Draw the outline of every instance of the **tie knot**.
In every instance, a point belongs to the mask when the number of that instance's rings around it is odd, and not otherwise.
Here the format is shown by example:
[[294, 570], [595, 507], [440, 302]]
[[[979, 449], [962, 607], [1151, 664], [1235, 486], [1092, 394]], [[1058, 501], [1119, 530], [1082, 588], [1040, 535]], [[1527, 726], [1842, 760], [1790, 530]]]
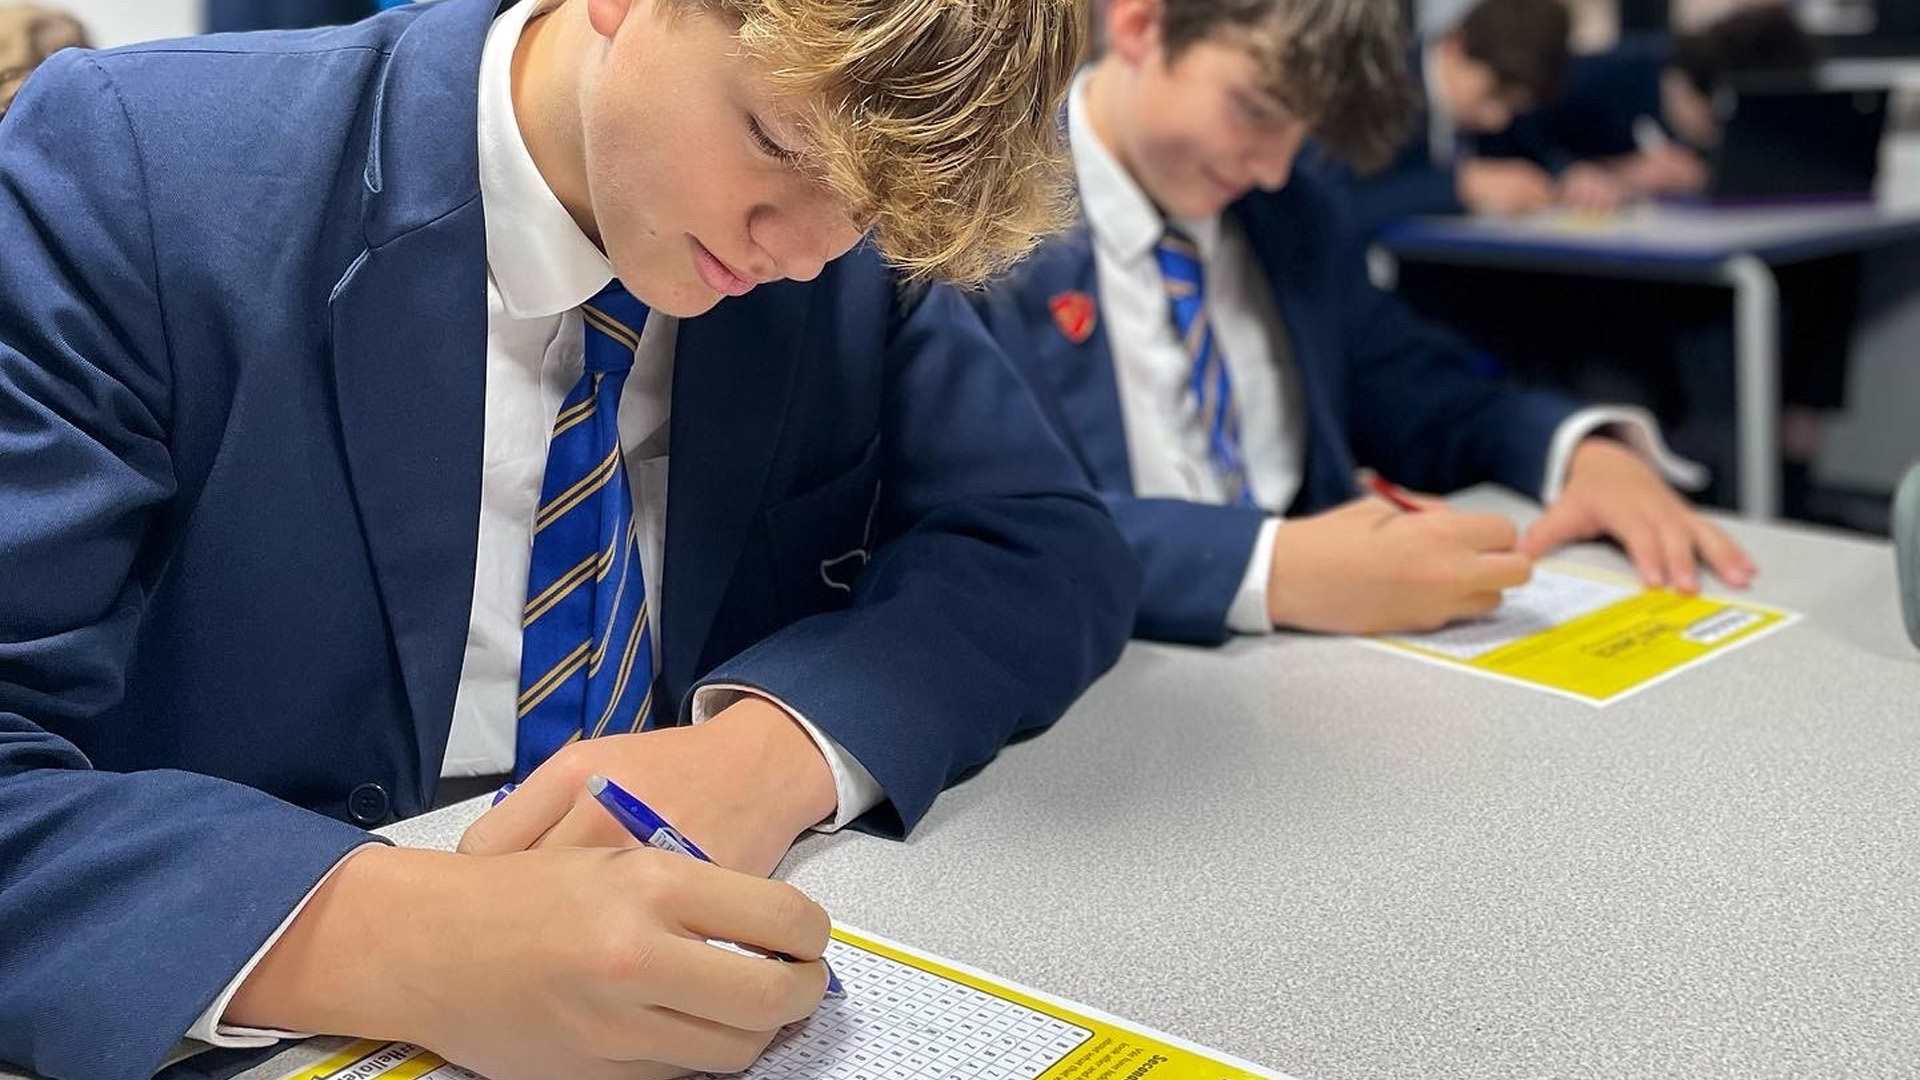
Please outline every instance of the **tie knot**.
[[587, 371], [602, 372], [624, 371], [632, 366], [649, 309], [628, 292], [617, 279], [581, 307], [586, 329], [585, 363]]
[[1203, 287], [1204, 275], [1203, 262], [1197, 244], [1181, 230], [1169, 226], [1156, 248], [1156, 259], [1168, 284], [1177, 291], [1197, 292]]

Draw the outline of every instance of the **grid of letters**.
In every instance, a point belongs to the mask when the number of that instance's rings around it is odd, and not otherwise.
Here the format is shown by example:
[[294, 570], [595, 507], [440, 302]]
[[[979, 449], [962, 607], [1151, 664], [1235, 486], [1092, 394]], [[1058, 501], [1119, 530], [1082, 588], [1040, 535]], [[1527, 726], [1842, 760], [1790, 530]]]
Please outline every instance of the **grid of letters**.
[[1091, 1037], [1091, 1032], [1048, 1015], [834, 939], [826, 955], [849, 992], [845, 999], [829, 999], [810, 1019], [785, 1030], [743, 1080], [1035, 1080]]

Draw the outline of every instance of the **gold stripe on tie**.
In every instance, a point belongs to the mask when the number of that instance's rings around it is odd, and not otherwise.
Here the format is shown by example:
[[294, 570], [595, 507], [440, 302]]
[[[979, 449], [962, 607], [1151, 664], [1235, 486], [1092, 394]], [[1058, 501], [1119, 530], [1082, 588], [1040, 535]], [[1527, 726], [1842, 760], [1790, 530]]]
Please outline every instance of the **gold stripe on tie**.
[[1162, 246], [1169, 248], [1196, 261], [1200, 261], [1200, 252], [1195, 243], [1182, 234], [1169, 232], [1163, 237]]
[[1183, 343], [1190, 360], [1197, 362], [1205, 345], [1208, 328], [1207, 320], [1204, 315], [1197, 315], [1190, 324]]
[[595, 582], [604, 581], [610, 572], [615, 556], [621, 545], [621, 537], [616, 537], [600, 555], [595, 573]]
[[550, 438], [557, 438], [574, 426], [592, 417], [596, 409], [598, 382], [596, 377], [595, 394], [558, 414]]
[[596, 724], [591, 735], [596, 737], [603, 732], [624, 693], [629, 680], [634, 660], [646, 626], [646, 604], [643, 604], [631, 630], [629, 638], [624, 650], [619, 671], [606, 710]]
[[520, 695], [517, 717], [523, 717], [536, 708], [585, 663], [591, 642], [584, 640], [543, 676]]
[[523, 629], [529, 626], [592, 576], [598, 565], [599, 553], [589, 556], [552, 583], [536, 597], [528, 602], [523, 610]]
[[1165, 283], [1167, 292], [1174, 298], [1183, 299], [1195, 295], [1197, 289], [1192, 282], [1176, 278], [1168, 278]]
[[[611, 610], [617, 613], [628, 581], [628, 573], [637, 554], [637, 520], [631, 520], [623, 551], [622, 570], [611, 605]], [[601, 666], [611, 638], [613, 619], [610, 615], [604, 633], [596, 632], [600, 642], [589, 660], [589, 678], [596, 676]], [[646, 611], [648, 600], [643, 595], [640, 609], [642, 613]]]
[[614, 339], [631, 350], [638, 351], [640, 336], [627, 326], [591, 305], [587, 305], [582, 308], [585, 319], [604, 334]]
[[607, 455], [592, 471], [558, 495], [537, 513], [534, 532], [538, 533], [604, 486], [614, 475], [620, 459], [620, 447], [616, 444]]

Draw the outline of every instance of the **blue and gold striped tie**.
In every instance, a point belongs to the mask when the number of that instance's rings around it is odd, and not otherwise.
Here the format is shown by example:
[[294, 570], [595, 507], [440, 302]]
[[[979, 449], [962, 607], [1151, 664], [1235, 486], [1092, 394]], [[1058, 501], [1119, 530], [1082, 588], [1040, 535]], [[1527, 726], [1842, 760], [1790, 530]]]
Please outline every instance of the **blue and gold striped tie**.
[[636, 519], [618, 432], [618, 405], [648, 311], [616, 281], [582, 307], [585, 325], [585, 371], [563, 402], [552, 431], [534, 531], [525, 609], [514, 779], [519, 781], [559, 748], [579, 738], [643, 730], [652, 718], [654, 661]]
[[1222, 351], [1217, 347], [1205, 306], [1204, 268], [1198, 246], [1179, 230], [1169, 228], [1154, 252], [1170, 299], [1174, 327], [1191, 360], [1189, 392], [1207, 433], [1209, 460], [1226, 486], [1230, 503], [1251, 508], [1255, 504], [1246, 476], [1238, 414], [1233, 397], [1232, 381]]

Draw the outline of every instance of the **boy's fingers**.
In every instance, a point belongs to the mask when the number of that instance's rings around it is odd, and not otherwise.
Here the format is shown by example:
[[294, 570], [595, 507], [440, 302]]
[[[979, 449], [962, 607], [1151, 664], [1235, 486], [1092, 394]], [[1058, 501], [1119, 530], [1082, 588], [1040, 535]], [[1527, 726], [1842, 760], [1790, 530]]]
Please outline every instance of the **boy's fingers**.
[[1518, 542], [1518, 532], [1511, 520], [1499, 514], [1461, 513], [1433, 514], [1433, 519], [1463, 544], [1478, 552], [1499, 552], [1514, 551]]
[[1523, 586], [1530, 581], [1533, 573], [1533, 561], [1522, 553], [1496, 553], [1477, 556], [1474, 561], [1473, 579], [1470, 584], [1474, 592], [1491, 592], [1497, 597], [1502, 590]]
[[1613, 535], [1625, 550], [1643, 584], [1655, 588], [1663, 587], [1667, 584], [1663, 570], [1663, 554], [1658, 535], [1649, 521], [1635, 518], [1614, 526]]
[[536, 771], [507, 797], [474, 822], [463, 835], [456, 850], [462, 854], [493, 855], [530, 849], [551, 828], [562, 820], [572, 808], [579, 793], [578, 786], [568, 783], [563, 770], [543, 768]]
[[1659, 541], [1664, 552], [1664, 572], [1669, 585], [1684, 593], [1698, 592], [1698, 577], [1693, 536], [1684, 521], [1663, 520], [1658, 523]]
[[1750, 558], [1724, 531], [1703, 518], [1696, 517], [1692, 525], [1695, 541], [1710, 568], [1723, 581], [1736, 587], [1744, 587], [1750, 583], [1754, 570]]
[[825, 910], [792, 885], [692, 862], [681, 869], [689, 875], [689, 887], [683, 894], [688, 901], [676, 915], [689, 930], [704, 937], [720, 938], [792, 956], [803, 961], [822, 956], [829, 940], [830, 922]]
[[1593, 538], [1599, 530], [1592, 518], [1576, 504], [1561, 500], [1550, 506], [1529, 527], [1519, 545], [1522, 552], [1534, 558], [1540, 558], [1565, 545]]

